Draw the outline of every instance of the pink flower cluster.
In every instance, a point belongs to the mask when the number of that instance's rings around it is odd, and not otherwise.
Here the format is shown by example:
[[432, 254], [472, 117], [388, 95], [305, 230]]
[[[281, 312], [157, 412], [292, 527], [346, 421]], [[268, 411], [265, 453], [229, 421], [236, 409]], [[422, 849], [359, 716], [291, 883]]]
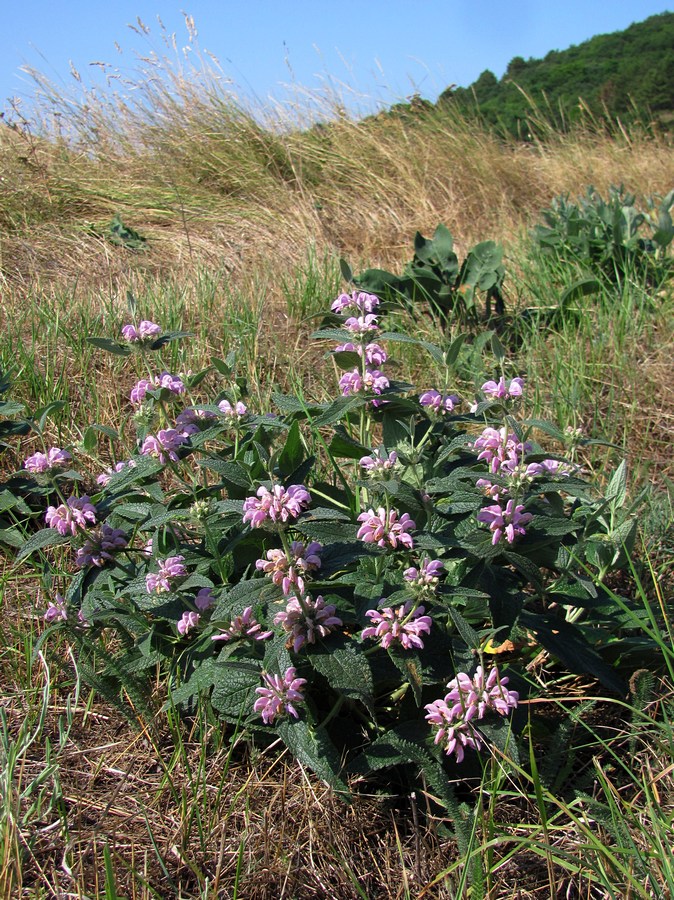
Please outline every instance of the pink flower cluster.
[[477, 517], [478, 521], [488, 525], [493, 535], [491, 544], [496, 545], [505, 536], [507, 543], [513, 543], [517, 536], [523, 536], [526, 532], [524, 526], [528, 524], [533, 518], [532, 514], [524, 511], [524, 505], [516, 505], [515, 499], [508, 499], [505, 509], [499, 503], [485, 507], [478, 512]]
[[371, 343], [364, 345], [347, 342], [336, 347], [333, 352], [354, 352], [364, 358], [367, 366], [377, 367], [385, 363], [388, 358], [386, 351], [377, 343]]
[[218, 403], [218, 407], [226, 418], [238, 421], [247, 414], [247, 407], [240, 401], [236, 402], [233, 407], [229, 400], [224, 399]]
[[150, 573], [146, 575], [146, 588], [149, 594], [168, 592], [172, 590], [172, 580], [183, 577], [187, 574], [187, 570], [184, 564], [184, 558], [181, 554], [164, 560], [158, 560], [159, 571], [156, 573]]
[[443, 395], [434, 389], [425, 392], [420, 396], [419, 401], [422, 406], [430, 410], [437, 415], [442, 415], [453, 411], [457, 405], [461, 402], [459, 397], [455, 395]]
[[132, 324], [128, 324], [122, 327], [121, 332], [125, 340], [131, 343], [142, 343], [151, 341], [161, 334], [161, 327], [153, 322], [146, 320], [142, 320], [137, 327]]
[[294, 587], [304, 594], [305, 587], [304, 576], [320, 568], [321, 566], [320, 552], [322, 548], [319, 542], [311, 542], [305, 545], [302, 541], [292, 541], [290, 549], [291, 561], [283, 549], [272, 549], [267, 551], [265, 559], [258, 559], [255, 567], [270, 576], [274, 584], [281, 586], [284, 594], [291, 594]]
[[176, 395], [185, 393], [186, 389], [185, 385], [182, 379], [178, 376], [165, 371], [151, 380], [145, 379], [140, 379], [130, 392], [130, 401], [135, 406], [141, 405], [144, 401], [148, 391], [153, 390], [166, 389], [171, 393]]
[[380, 302], [379, 298], [375, 295], [362, 292], [354, 291], [351, 295], [344, 293], [340, 294], [332, 304], [331, 308], [336, 314], [345, 315], [350, 312], [371, 313], [378, 307]]
[[176, 462], [179, 458], [177, 452], [179, 448], [188, 442], [188, 437], [184, 434], [175, 429], [160, 429], [156, 436], [150, 434], [146, 436], [142, 445], [140, 452], [144, 455], [152, 456], [158, 459], [161, 464], [165, 464], [170, 460]]
[[274, 523], [286, 523], [298, 517], [311, 503], [311, 497], [304, 485], [291, 485], [287, 489], [276, 483], [271, 490], [263, 486], [258, 487], [257, 497], [249, 497], [244, 501], [243, 512], [243, 523], [250, 522], [252, 528], [260, 528], [267, 519]]
[[364, 456], [359, 461], [360, 466], [364, 469], [366, 474], [370, 477], [376, 478], [387, 477], [396, 465], [398, 460], [398, 455], [396, 451], [392, 451], [387, 455], [383, 447], [377, 450], [370, 456]]
[[507, 433], [504, 425], [500, 430], [490, 427], [485, 428], [480, 436], [476, 438], [473, 445], [475, 450], [479, 451], [477, 459], [485, 461], [488, 465], [490, 472], [508, 475], [512, 473], [519, 464], [525, 454], [533, 448], [529, 442], [523, 442], [513, 433]]
[[254, 615], [252, 606], [247, 606], [242, 613], [234, 617], [227, 628], [220, 633], [212, 637], [212, 641], [226, 641], [246, 638], [256, 640], [264, 640], [273, 636], [273, 630], [263, 631], [262, 626], [256, 619]]
[[434, 588], [437, 584], [440, 576], [444, 568], [444, 564], [439, 560], [430, 560], [425, 558], [418, 569], [415, 567], [409, 567], [403, 573], [404, 579], [409, 582], [411, 586], [418, 588]]
[[256, 688], [256, 692], [260, 695], [253, 705], [254, 711], [260, 714], [265, 724], [272, 724], [274, 719], [285, 714], [289, 714], [296, 718], [300, 718], [295, 704], [304, 702], [304, 697], [302, 689], [306, 683], [306, 679], [296, 677], [296, 667], [289, 667], [283, 676], [263, 672], [262, 676], [265, 686]]
[[69, 497], [65, 504], [61, 504], [57, 507], [49, 506], [46, 513], [45, 520], [48, 526], [55, 529], [62, 535], [76, 535], [79, 529], [83, 529], [96, 524], [96, 509], [87, 494], [79, 498]]
[[510, 399], [517, 399], [522, 396], [524, 384], [522, 378], [518, 377], [514, 378], [507, 384], [503, 374], [498, 381], [490, 380], [484, 383], [481, 389], [483, 394], [487, 397], [493, 399], [505, 400]]
[[77, 566], [82, 567], [90, 565], [100, 568], [108, 562], [113, 560], [115, 552], [128, 547], [128, 538], [123, 530], [113, 528], [104, 522], [100, 527], [92, 531], [88, 532], [86, 541], [77, 551], [75, 562]]
[[113, 468], [108, 469], [104, 472], [98, 475], [96, 481], [100, 486], [105, 487], [109, 482], [112, 475], [120, 472], [127, 468], [132, 468], [136, 465], [134, 459], [130, 459], [125, 461], [120, 461], [115, 464]]
[[57, 592], [53, 601], [48, 601], [48, 607], [43, 617], [45, 622], [49, 624], [58, 621], [67, 621], [68, 616], [64, 599], [61, 594]]
[[472, 722], [482, 719], [489, 710], [504, 716], [517, 707], [519, 699], [518, 693], [507, 689], [508, 677], [500, 678], [497, 667], [493, 667], [485, 681], [483, 668], [479, 665], [472, 679], [466, 673], [460, 673], [447, 684], [448, 692], [443, 699], [437, 700], [425, 706], [428, 713], [425, 718], [437, 731], [434, 742], [443, 746], [447, 755], [454, 753], [457, 763], [463, 762], [466, 748], [479, 749], [482, 745], [482, 740]]
[[390, 386], [389, 379], [380, 372], [367, 366], [364, 373], [355, 367], [351, 372], [344, 373], [339, 380], [339, 386], [343, 396], [360, 393], [361, 392], [379, 395]]
[[394, 509], [388, 511], [383, 507], [379, 507], [376, 513], [372, 508], [358, 515], [358, 521], [362, 523], [357, 533], [357, 538], [367, 543], [374, 543], [383, 548], [389, 547], [393, 549], [397, 548], [399, 544], [408, 549], [413, 549], [413, 539], [410, 532], [416, 529], [416, 525], [407, 512], [399, 517], [399, 513]]
[[181, 636], [185, 636], [189, 631], [197, 627], [200, 620], [200, 614], [193, 611], [187, 611], [182, 614], [182, 618], [178, 621], [176, 626], [178, 631]]
[[71, 462], [72, 458], [68, 452], [56, 447], [48, 449], [46, 454], [38, 451], [24, 461], [24, 468], [28, 471], [34, 474], [42, 474], [52, 469], [64, 467]]
[[274, 624], [281, 624], [284, 630], [289, 633], [293, 651], [297, 653], [305, 643], [315, 644], [317, 637], [324, 638], [335, 628], [343, 624], [342, 620], [335, 615], [336, 607], [326, 603], [320, 594], [314, 601], [310, 596], [306, 596], [301, 604], [298, 598], [291, 599], [284, 610], [279, 612], [274, 619]]
[[424, 645], [421, 635], [429, 633], [432, 623], [431, 616], [424, 615], [425, 609], [422, 605], [415, 608], [410, 600], [396, 609], [388, 607], [381, 610], [368, 610], [366, 614], [373, 624], [362, 630], [362, 639], [373, 638], [379, 639], [382, 649], [388, 649], [393, 643], [400, 643], [404, 649], [423, 649]]

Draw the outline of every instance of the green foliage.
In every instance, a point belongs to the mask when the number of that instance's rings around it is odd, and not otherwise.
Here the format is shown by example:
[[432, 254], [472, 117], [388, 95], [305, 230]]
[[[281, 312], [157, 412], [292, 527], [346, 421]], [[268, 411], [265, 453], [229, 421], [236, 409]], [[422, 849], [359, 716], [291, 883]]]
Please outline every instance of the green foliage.
[[119, 215], [115, 215], [112, 220], [106, 235], [108, 240], [113, 244], [132, 251], [137, 251], [145, 249], [147, 239], [141, 235], [132, 227], [125, 224], [122, 220]]
[[[448, 735], [426, 721], [455, 678], [475, 677], [478, 661], [487, 677], [494, 646], [507, 641], [515, 648], [494, 684], [507, 672], [513, 690], [528, 691], [522, 672], [534, 654], [545, 653], [553, 666], [595, 677], [611, 692], [626, 689], [614, 649], [635, 621], [630, 602], [610, 603], [603, 582], [633, 541], [636, 508], [628, 502], [626, 468], [618, 468], [603, 495], [583, 478], [577, 465], [537, 443], [539, 434], [563, 444], [564, 434], [555, 424], [522, 416], [521, 379], [485, 383], [468, 416], [457, 397], [429, 391], [419, 398], [413, 386], [375, 375], [367, 360], [386, 346], [413, 343], [450, 373], [466, 340], [463, 336], [443, 346], [386, 330], [354, 332], [345, 313], [314, 334], [315, 339], [354, 343], [355, 351], [339, 351], [342, 395], [319, 404], [277, 393], [275, 415], [245, 408], [245, 380], [238, 376], [234, 356], [212, 362], [225, 390], [209, 396], [198, 376], [177, 381], [159, 361], [167, 343], [161, 339], [132, 342], [163, 379], [144, 379], [136, 407], [113, 434], [92, 425], [87, 443], [135, 428], [138, 451], [77, 502], [91, 504], [97, 519], [39, 531], [21, 544], [20, 559], [49, 558], [56, 544], [61, 561], [74, 549], [79, 570], [64, 593], [67, 620], [54, 614], [54, 629], [69, 631], [78, 649], [80, 671], [90, 684], [121, 707], [143, 708], [159, 666], [172, 685], [171, 703], [190, 711], [205, 696], [217, 716], [241, 729], [280, 736], [293, 754], [339, 792], [346, 793], [345, 772], [366, 774], [392, 765], [421, 770], [448, 810], [456, 802], [443, 785], [446, 775], [477, 768], [473, 749], [497, 748], [515, 761], [526, 717], [502, 718], [512, 707], [485, 707], [468, 729], [465, 761]], [[451, 270], [451, 237], [440, 229], [432, 242], [417, 240], [419, 269], [433, 271], [441, 258], [450, 274], [487, 289], [475, 272], [495, 267], [500, 256], [476, 254]], [[495, 334], [475, 342], [503, 374], [508, 355]], [[66, 496], [64, 476], [51, 473], [44, 489]], [[349, 299], [357, 313], [363, 296], [357, 291]], [[34, 415], [41, 420], [57, 407], [53, 404]], [[105, 339], [94, 339], [100, 350], [111, 350]]]
[[375, 294], [390, 305], [401, 304], [415, 316], [420, 307], [426, 308], [445, 326], [452, 320], [464, 325], [475, 325], [480, 319], [477, 297], [480, 292], [485, 295], [485, 315], [488, 320], [491, 316], [491, 301], [495, 301], [495, 311], [499, 316], [505, 311], [501, 292], [505, 271], [502, 261], [504, 249], [492, 241], [481, 242], [471, 248], [461, 264], [453, 248], [453, 238], [446, 226], [439, 224], [432, 239], [427, 239], [419, 232], [415, 234], [413, 259], [406, 265], [402, 275], [397, 276], [384, 270], [369, 269], [354, 277], [344, 262], [342, 268], [344, 276], [360, 289]]
[[667, 12], [649, 18], [620, 32], [598, 36], [562, 51], [553, 50], [543, 59], [525, 59], [514, 57], [500, 81], [488, 69], [468, 88], [449, 89], [440, 95], [439, 104], [452, 104], [468, 115], [477, 113], [482, 122], [522, 139], [545, 136], [545, 129], [551, 126], [565, 130], [582, 115], [597, 117], [605, 114], [629, 123], [637, 119], [646, 124], [652, 115], [666, 124], [674, 107], [674, 13]]

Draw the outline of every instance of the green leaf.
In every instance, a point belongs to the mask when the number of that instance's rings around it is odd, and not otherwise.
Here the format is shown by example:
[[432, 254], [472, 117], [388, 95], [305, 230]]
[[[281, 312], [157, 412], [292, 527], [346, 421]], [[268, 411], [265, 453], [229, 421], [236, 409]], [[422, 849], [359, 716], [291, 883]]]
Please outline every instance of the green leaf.
[[131, 355], [132, 351], [131, 347], [123, 345], [116, 341], [107, 338], [89, 337], [85, 340], [90, 344], [114, 355], [125, 357]]
[[51, 546], [61, 545], [69, 542], [70, 538], [68, 535], [61, 535], [56, 529], [48, 528], [39, 531], [32, 535], [23, 545], [17, 556], [17, 562], [29, 556], [36, 551]]
[[623, 506], [627, 495], [627, 469], [626, 462], [624, 459], [620, 464], [618, 468], [613, 474], [608, 484], [605, 492], [605, 496], [607, 500], [611, 501], [611, 505], [615, 509]]
[[340, 792], [345, 800], [350, 794], [348, 787], [339, 775], [341, 767], [339, 754], [334, 744], [324, 729], [311, 727], [304, 719], [287, 718], [280, 721], [276, 727], [278, 732], [286, 745], [298, 761], [309, 768], [334, 790]]
[[312, 666], [327, 679], [332, 689], [347, 698], [361, 701], [374, 717], [374, 689], [372, 673], [367, 659], [359, 648], [350, 642], [341, 647], [331, 648], [320, 647], [308, 654], [308, 659]]
[[214, 674], [213, 690], [211, 696], [211, 701], [214, 708], [230, 721], [238, 721], [246, 716], [251, 710], [256, 686], [261, 686], [261, 671], [259, 667], [251, 663], [239, 662], [228, 662], [218, 666]]
[[304, 449], [301, 437], [299, 422], [294, 420], [287, 435], [284, 447], [279, 457], [279, 467], [283, 475], [287, 476], [294, 472], [301, 464], [304, 457]]
[[364, 446], [350, 436], [342, 425], [336, 425], [334, 433], [328, 449], [333, 456], [342, 458], [357, 459], [370, 455], [370, 449]]
[[[168, 332], [161, 335], [149, 345], [151, 350], [157, 350], [169, 343], [186, 337], [193, 337], [195, 333], [186, 331], [175, 331], [171, 332]], [[208, 372], [207, 368], [204, 372]]]

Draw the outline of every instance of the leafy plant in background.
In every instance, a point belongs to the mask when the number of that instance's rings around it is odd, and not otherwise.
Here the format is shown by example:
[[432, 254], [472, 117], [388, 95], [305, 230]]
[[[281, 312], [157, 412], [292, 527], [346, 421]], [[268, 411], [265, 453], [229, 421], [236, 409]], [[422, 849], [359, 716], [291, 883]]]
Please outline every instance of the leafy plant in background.
[[429, 312], [446, 327], [451, 321], [466, 326], [475, 326], [481, 319], [478, 303], [479, 292], [485, 295], [485, 319], [490, 320], [492, 313], [492, 301], [496, 315], [503, 315], [505, 308], [501, 291], [505, 275], [502, 247], [492, 241], [483, 241], [471, 248], [461, 264], [453, 248], [453, 238], [446, 226], [439, 224], [430, 240], [417, 231], [414, 241], [414, 255], [412, 261], [406, 265], [402, 275], [398, 276], [381, 269], [368, 269], [357, 276], [353, 275], [348, 265], [342, 260], [342, 275], [360, 290], [373, 293], [389, 304], [396, 305], [401, 304], [413, 314], [418, 314], [420, 308]]
[[655, 288], [659, 287], [671, 273], [672, 265], [668, 250], [674, 237], [674, 228], [670, 211], [674, 200], [674, 191], [670, 191], [661, 201], [647, 200], [647, 210], [641, 211], [636, 204], [635, 196], [627, 192], [623, 186], [612, 186], [606, 200], [592, 187], [576, 202], [571, 202], [566, 194], [554, 199], [551, 207], [543, 212], [544, 224], [536, 225], [532, 232], [534, 240], [545, 254], [556, 263], [577, 265], [585, 272], [619, 287], [629, 280]]
[[[129, 399], [138, 452], [109, 466], [87, 490], [57, 484], [58, 496], [46, 509], [45, 527], [24, 542], [18, 557], [69, 552], [76, 572], [42, 611], [54, 628], [66, 630], [79, 651], [81, 671], [97, 689], [120, 703], [122, 689], [140, 708], [161, 665], [169, 676], [169, 704], [189, 709], [204, 694], [223, 721], [281, 738], [295, 755], [337, 790], [347, 792], [345, 776], [407, 763], [422, 769], [434, 793], [451, 807], [447, 774], [475, 771], [480, 756], [494, 746], [518, 759], [518, 736], [529, 716], [517, 706], [529, 691], [522, 668], [541, 652], [570, 671], [595, 676], [612, 692], [624, 692], [623, 677], [608, 659], [629, 667], [633, 646], [620, 640], [636, 616], [627, 600], [617, 604], [601, 583], [632, 533], [633, 517], [625, 508], [625, 469], [611, 480], [606, 498], [584, 480], [573, 455], [579, 438], [523, 414], [525, 381], [507, 374], [504, 350], [494, 336], [495, 372], [471, 398], [459, 399], [446, 383], [415, 388], [385, 375], [390, 347], [397, 342], [418, 342], [448, 371], [463, 338], [443, 347], [382, 330], [378, 297], [359, 291], [337, 297], [329, 321], [313, 338], [337, 343], [327, 354], [342, 371], [338, 397], [319, 405], [299, 395], [275, 395], [276, 412], [248, 410], [245, 380], [236, 376], [236, 358], [213, 359], [211, 371], [179, 375], [162, 369], [158, 359], [169, 336], [147, 319], [124, 326], [121, 341], [91, 339], [108, 352], [144, 355], [149, 374], [131, 387]], [[568, 460], [543, 448], [537, 434], [571, 450]], [[222, 382], [216, 393], [198, 393], [213, 372]], [[507, 664], [494, 664], [508, 650]]]

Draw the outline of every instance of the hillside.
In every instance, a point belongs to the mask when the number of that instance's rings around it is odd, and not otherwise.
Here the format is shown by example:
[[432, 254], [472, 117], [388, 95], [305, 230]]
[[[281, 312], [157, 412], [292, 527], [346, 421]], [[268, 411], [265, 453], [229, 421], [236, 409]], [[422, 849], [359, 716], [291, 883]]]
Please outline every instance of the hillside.
[[466, 88], [448, 89], [439, 97], [439, 105], [452, 105], [469, 114], [477, 112], [485, 123], [502, 129], [513, 136], [526, 137], [531, 133], [539, 110], [545, 120], [564, 130], [585, 113], [595, 116], [604, 114], [630, 122], [637, 120], [669, 123], [674, 111], [674, 13], [667, 12], [649, 18], [622, 31], [598, 36], [562, 51], [552, 50], [542, 59], [525, 60], [520, 56], [513, 57], [500, 81], [490, 70], [485, 70], [473, 84]]

